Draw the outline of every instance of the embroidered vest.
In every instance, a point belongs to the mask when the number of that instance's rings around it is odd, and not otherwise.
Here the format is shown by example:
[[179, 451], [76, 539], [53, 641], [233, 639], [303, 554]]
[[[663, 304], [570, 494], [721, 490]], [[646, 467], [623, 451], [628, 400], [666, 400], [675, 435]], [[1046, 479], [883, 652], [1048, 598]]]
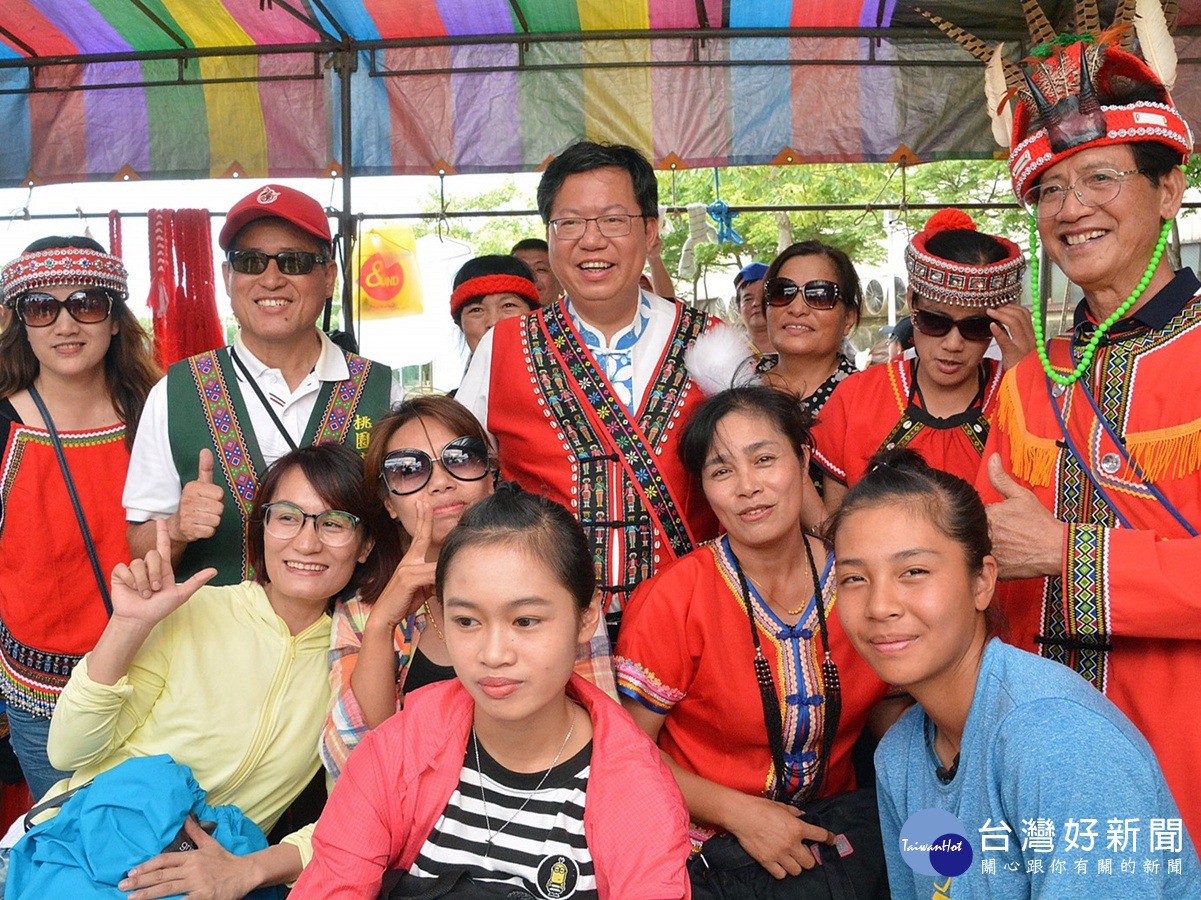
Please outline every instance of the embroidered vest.
[[[257, 488], [266, 467], [241, 394], [227, 347], [174, 363], [168, 371], [168, 425], [172, 455], [183, 485], [197, 478], [199, 450], [207, 448], [215, 452], [214, 479], [226, 491], [222, 518], [214, 536], [189, 544], [175, 574], [182, 579], [207, 566], [216, 566], [219, 574], [209, 583], [215, 585], [235, 584], [253, 577], [246, 556], [246, 525]], [[348, 352], [346, 356], [350, 377], [342, 382], [323, 382], [300, 445], [338, 441], [365, 455], [375, 417], [389, 408], [391, 372], [385, 367]]]
[[681, 429], [703, 396], [688, 377], [683, 362], [684, 349], [706, 329], [706, 315], [680, 304], [675, 325], [635, 418], [626, 413], [578, 337], [560, 302], [534, 314], [500, 323], [494, 334], [487, 428], [498, 439], [502, 475], [563, 504], [579, 519], [592, 543], [604, 609], [617, 614], [636, 585], [716, 532], [716, 520], [699, 490], [678, 460], [676, 449]]

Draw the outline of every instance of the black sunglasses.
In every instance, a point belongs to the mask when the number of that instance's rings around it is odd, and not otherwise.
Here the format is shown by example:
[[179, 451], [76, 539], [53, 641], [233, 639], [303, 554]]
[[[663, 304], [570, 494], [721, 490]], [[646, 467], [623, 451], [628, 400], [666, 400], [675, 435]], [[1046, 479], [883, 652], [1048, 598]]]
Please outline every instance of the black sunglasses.
[[915, 329], [924, 335], [937, 338], [946, 336], [953, 328], [957, 328], [963, 339], [976, 342], [986, 342], [992, 340], [993, 336], [991, 329], [994, 320], [987, 316], [974, 316], [956, 320], [950, 317], [914, 308], [912, 312], [912, 323]]
[[[414, 493], [424, 488], [432, 476], [434, 460], [428, 453], [419, 449], [405, 448], [389, 452], [383, 460], [381, 478], [390, 492], [401, 496]], [[487, 448], [484, 442], [476, 437], [465, 436], [452, 441], [445, 446], [439, 455], [438, 460], [448, 474], [460, 481], [476, 481], [485, 477], [489, 472]]]
[[227, 253], [227, 259], [232, 269], [240, 274], [257, 275], [265, 272], [270, 261], [275, 260], [281, 274], [292, 276], [311, 274], [315, 264], [323, 264], [330, 261], [330, 256], [306, 251], [282, 251], [276, 254], [270, 254], [257, 250], [232, 250]]
[[57, 320], [61, 308], [66, 308], [71, 317], [80, 324], [94, 324], [102, 322], [111, 314], [114, 298], [105, 288], [93, 287], [74, 291], [61, 301], [52, 294], [41, 292], [29, 292], [17, 298], [13, 306], [17, 317], [28, 327], [40, 328], [52, 325]]
[[837, 283], [827, 280], [812, 280], [800, 285], [788, 278], [776, 277], [765, 282], [763, 292], [765, 304], [780, 308], [789, 306], [796, 298], [799, 293], [806, 305], [815, 310], [830, 310], [836, 306], [841, 297], [841, 291]]

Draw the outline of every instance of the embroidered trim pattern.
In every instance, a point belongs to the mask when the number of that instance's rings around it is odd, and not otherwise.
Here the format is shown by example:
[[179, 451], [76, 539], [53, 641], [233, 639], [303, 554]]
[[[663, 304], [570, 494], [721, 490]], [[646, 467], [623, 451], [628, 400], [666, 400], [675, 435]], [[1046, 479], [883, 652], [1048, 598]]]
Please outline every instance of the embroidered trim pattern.
[[[636, 422], [616, 398], [572, 329], [560, 303], [524, 318], [522, 349], [538, 399], [564, 439], [564, 448], [571, 456], [578, 516], [591, 540], [606, 610], [618, 610], [636, 585], [653, 574], [661, 555], [661, 541], [652, 516], [657, 517], [674, 558], [691, 551], [693, 542], [668, 486], [656, 466], [648, 465], [679, 417], [690, 383], [682, 361], [684, 350], [705, 328], [706, 317], [684, 306], [656, 376], [649, 386]], [[609, 445], [615, 445], [639, 481], [636, 485], [616, 455], [605, 452]], [[587, 413], [589, 407], [604, 424], [606, 433], [600, 434]]]
[[642, 705], [654, 712], [665, 715], [671, 711], [672, 707], [685, 698], [686, 692], [665, 684], [651, 671], [635, 661], [619, 656], [615, 658], [618, 688], [621, 693], [639, 701]]
[[[816, 606], [811, 599], [797, 624], [790, 626], [780, 620], [761, 598], [753, 585], [749, 585], [755, 622], [764, 644], [771, 647], [775, 654], [765, 651], [765, 656], [772, 662], [783, 713], [784, 761], [789, 770], [787, 774], [788, 796], [779, 800], [808, 800], [820, 782], [824, 761], [819, 757], [826, 714], [824, 685], [821, 676], [823, 654], [817, 637], [819, 624]], [[734, 601], [742, 606], [740, 581], [728, 552], [725, 538], [719, 538], [707, 545], [713, 554], [719, 572]], [[835, 580], [826, 576], [822, 585], [822, 599], [829, 619], [834, 614]], [[773, 761], [769, 766], [764, 784], [764, 796], [771, 796], [776, 781]]]

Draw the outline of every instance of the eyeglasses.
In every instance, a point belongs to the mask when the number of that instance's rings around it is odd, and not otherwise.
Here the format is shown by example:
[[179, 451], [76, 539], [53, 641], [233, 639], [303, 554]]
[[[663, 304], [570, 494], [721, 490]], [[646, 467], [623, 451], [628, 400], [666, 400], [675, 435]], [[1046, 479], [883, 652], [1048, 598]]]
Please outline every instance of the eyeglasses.
[[993, 336], [991, 326], [994, 320], [987, 316], [975, 316], [956, 320], [946, 316], [913, 308], [911, 311], [913, 327], [924, 335], [937, 338], [946, 336], [953, 328], [957, 328], [964, 341], [985, 342], [992, 340]]
[[588, 223], [595, 222], [601, 235], [610, 238], [621, 237], [630, 234], [632, 218], [645, 218], [643, 214], [611, 214], [597, 217], [569, 217], [554, 219], [549, 222], [557, 238], [570, 241], [578, 240], [584, 237]]
[[[427, 452], [418, 449], [406, 448], [388, 452], [383, 461], [381, 479], [392, 494], [403, 496], [417, 492], [426, 486], [432, 476], [434, 460]], [[489, 473], [487, 446], [479, 438], [467, 436], [456, 439], [447, 444], [439, 455], [438, 460], [449, 475], [460, 481], [478, 481]]]
[[262, 505], [264, 527], [267, 533], [280, 540], [290, 540], [300, 534], [307, 520], [313, 520], [315, 532], [323, 544], [333, 547], [345, 546], [352, 541], [362, 518], [351, 513], [339, 510], [327, 510], [318, 514], [308, 514], [294, 504], [286, 501], [277, 501]]
[[240, 274], [257, 275], [266, 271], [269, 261], [275, 260], [281, 274], [292, 276], [306, 275], [311, 273], [315, 264], [324, 264], [330, 261], [330, 256], [304, 251], [282, 251], [276, 254], [269, 254], [256, 250], [232, 250], [227, 253], [227, 259], [232, 269]]
[[1070, 185], [1050, 184], [1038, 184], [1022, 195], [1022, 205], [1031, 215], [1041, 219], [1057, 215], [1062, 209], [1068, 193], [1073, 192], [1080, 203], [1087, 207], [1099, 207], [1114, 200], [1120, 192], [1123, 180], [1130, 175], [1145, 174], [1143, 169], [1137, 168], [1120, 172], [1112, 169], [1100, 169], [1080, 177]]
[[57, 320], [61, 308], [65, 307], [72, 318], [80, 324], [94, 324], [104, 321], [112, 312], [113, 296], [103, 288], [94, 287], [74, 291], [61, 301], [50, 293], [30, 292], [18, 297], [13, 305], [17, 317], [28, 327], [36, 328], [50, 326]]
[[832, 310], [841, 298], [841, 291], [837, 283], [827, 280], [812, 280], [800, 285], [788, 278], [778, 277], [766, 281], [764, 285], [764, 298], [767, 305], [779, 308], [790, 306], [799, 293], [807, 306], [817, 310]]

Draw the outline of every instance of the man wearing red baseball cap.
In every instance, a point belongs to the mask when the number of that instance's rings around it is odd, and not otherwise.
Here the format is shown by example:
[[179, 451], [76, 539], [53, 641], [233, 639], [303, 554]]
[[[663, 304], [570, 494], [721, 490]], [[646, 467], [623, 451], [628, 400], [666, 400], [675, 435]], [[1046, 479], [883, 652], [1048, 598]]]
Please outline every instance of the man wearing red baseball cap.
[[318, 202], [304, 193], [282, 185], [268, 185], [244, 197], [229, 211], [218, 242], [227, 255], [221, 271], [240, 328], [230, 346], [176, 362], [149, 396], [136, 435], [124, 497], [131, 551], [137, 559], [155, 545], [155, 519], [167, 518], [172, 544], [172, 560], [181, 578], [210, 565], [219, 569], [213, 584], [237, 583], [250, 577], [243, 536], [254, 493], [266, 466], [299, 445], [336, 440], [365, 453], [373, 420], [403, 395], [387, 367], [339, 349], [315, 324], [337, 279], [328, 216]]

